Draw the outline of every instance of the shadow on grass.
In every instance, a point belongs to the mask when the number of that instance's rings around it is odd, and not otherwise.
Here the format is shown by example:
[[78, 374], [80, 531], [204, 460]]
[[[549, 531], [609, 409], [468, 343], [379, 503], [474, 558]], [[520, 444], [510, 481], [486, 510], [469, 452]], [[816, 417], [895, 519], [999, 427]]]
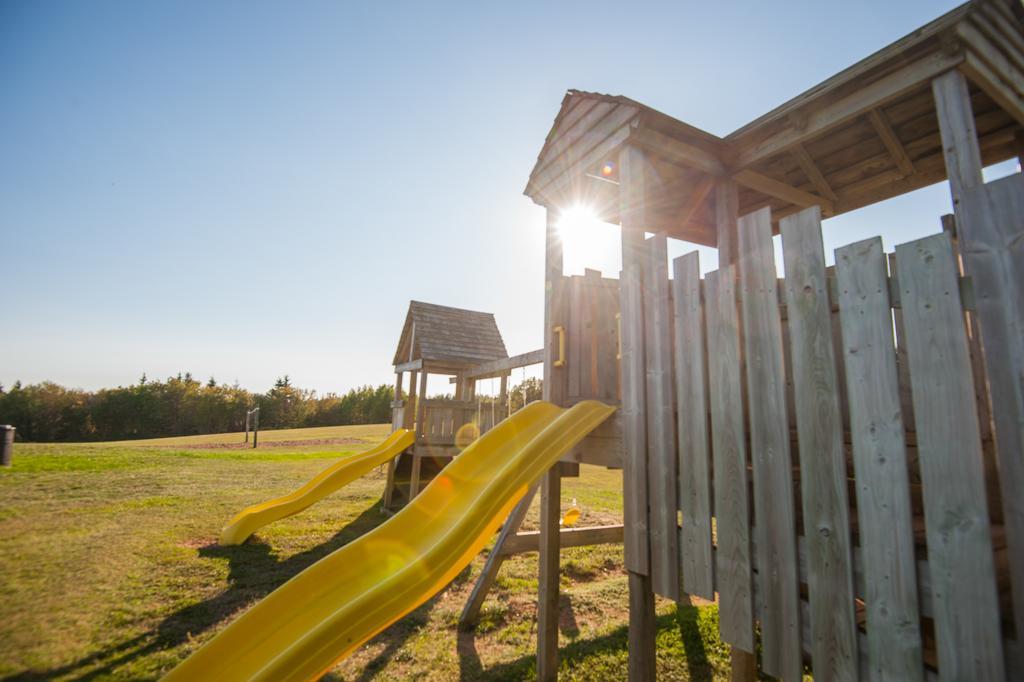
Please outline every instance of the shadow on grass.
[[[563, 673], [567, 668], [599, 670], [609, 675], [625, 666], [628, 660], [628, 626], [623, 626], [599, 637], [574, 641], [559, 647], [559, 662]], [[478, 653], [475, 633], [471, 631], [459, 631], [457, 645], [460, 664], [460, 681], [465, 682], [532, 679], [536, 677], [536, 658], [533, 654], [522, 656], [515, 660], [485, 668]], [[714, 670], [707, 657], [702, 634], [698, 625], [699, 607], [684, 603], [678, 605], [676, 612], [660, 616], [655, 620], [658, 633], [678, 628], [687, 663], [689, 679], [699, 681], [711, 681], [714, 677]], [[561, 605], [560, 622], [567, 620], [566, 609], [571, 612], [571, 602], [563, 599]], [[604, 660], [594, 663], [595, 658]], [[563, 627], [563, 634], [568, 634]]]
[[167, 616], [154, 630], [102, 649], [68, 664], [43, 671], [26, 671], [5, 677], [2, 682], [17, 680], [40, 680], [63, 676], [78, 680], [89, 680], [106, 675], [118, 667], [158, 651], [174, 648], [223, 621], [255, 601], [263, 597], [312, 564], [383, 523], [388, 517], [380, 511], [380, 502], [376, 501], [359, 516], [324, 543], [281, 561], [272, 555], [271, 547], [264, 543], [251, 541], [239, 546], [225, 547], [209, 545], [199, 549], [199, 556], [210, 558], [226, 558], [229, 566], [228, 585], [225, 590], [206, 600], [183, 608]]

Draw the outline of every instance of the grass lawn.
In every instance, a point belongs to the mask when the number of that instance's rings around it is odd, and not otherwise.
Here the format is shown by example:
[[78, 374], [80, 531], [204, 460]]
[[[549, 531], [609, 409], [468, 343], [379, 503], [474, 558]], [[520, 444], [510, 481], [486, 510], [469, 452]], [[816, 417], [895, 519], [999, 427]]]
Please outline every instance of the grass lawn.
[[[244, 546], [221, 548], [215, 542], [222, 525], [240, 508], [295, 489], [341, 454], [363, 450], [386, 436], [389, 427], [381, 425], [262, 432], [260, 450], [230, 448], [243, 439], [240, 434], [83, 445], [16, 444], [13, 468], [0, 471], [0, 679], [149, 679], [159, 677], [249, 606], [307, 566], [387, 519], [378, 509], [385, 476], [380, 469], [302, 513], [263, 529]], [[505, 562], [474, 634], [457, 632], [458, 615], [483, 564], [483, 554], [436, 597], [382, 633], [331, 672], [327, 679], [349, 680], [462, 679], [532, 679], [536, 633], [537, 554], [531, 552]], [[624, 679], [626, 672], [627, 593], [621, 546], [566, 549], [562, 555], [561, 678], [572, 680]], [[717, 608], [684, 606], [658, 601], [658, 668], [664, 679], [706, 679], [727, 677], [727, 651], [717, 638]], [[585, 466], [580, 477], [562, 483], [565, 506], [575, 497], [583, 510], [580, 526], [621, 520], [621, 473]], [[525, 525], [536, 528], [535, 509]]]

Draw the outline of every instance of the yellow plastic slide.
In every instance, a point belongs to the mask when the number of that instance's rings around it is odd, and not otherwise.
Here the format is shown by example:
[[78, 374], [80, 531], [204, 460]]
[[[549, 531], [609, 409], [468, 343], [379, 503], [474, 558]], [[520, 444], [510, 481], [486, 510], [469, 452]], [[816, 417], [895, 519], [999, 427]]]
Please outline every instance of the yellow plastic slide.
[[302, 487], [287, 495], [259, 504], [248, 507], [232, 518], [221, 532], [220, 545], [237, 545], [242, 543], [258, 529], [280, 519], [296, 514], [386, 462], [414, 444], [414, 434], [410, 429], [398, 429], [377, 446], [365, 452], [350, 456], [342, 459], [321, 472]]
[[449, 583], [480, 551], [532, 483], [616, 409], [595, 401], [584, 401], [567, 410], [542, 402], [533, 402], [479, 438], [450, 463], [409, 505], [383, 524], [304, 570], [250, 609], [168, 674], [165, 680], [315, 680], [366, 641], [432, 597]]

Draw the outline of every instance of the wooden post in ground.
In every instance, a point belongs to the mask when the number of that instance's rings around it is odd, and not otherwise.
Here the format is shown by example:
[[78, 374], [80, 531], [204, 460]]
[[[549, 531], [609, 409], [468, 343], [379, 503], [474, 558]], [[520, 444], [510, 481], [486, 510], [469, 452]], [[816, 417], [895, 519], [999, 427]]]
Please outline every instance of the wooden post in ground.
[[[725, 273], [725, 268], [736, 265], [738, 261], [738, 184], [732, 180], [722, 180], [715, 186], [715, 216], [719, 265], [719, 270]], [[755, 654], [731, 645], [731, 679], [735, 682], [749, 682], [755, 679], [757, 670]], [[749, 607], [750, 601], [749, 593], [744, 593], [737, 603], [743, 607]], [[729, 575], [731, 581], [738, 576]], [[735, 268], [729, 272], [735, 273], [739, 272]], [[732, 291], [732, 286], [728, 285], [728, 290]], [[748, 547], [746, 557], [750, 556]], [[745, 489], [741, 494], [747, 494]], [[747, 577], [749, 584], [749, 573]]]
[[619, 155], [620, 177], [620, 211], [623, 271], [620, 279], [622, 405], [624, 424], [623, 480], [625, 561], [628, 577], [630, 615], [628, 635], [629, 658], [628, 667], [629, 679], [635, 681], [655, 679], [655, 615], [653, 586], [650, 571], [650, 555], [648, 528], [646, 393], [643, 328], [642, 265], [644, 261], [644, 197], [643, 152], [633, 147], [626, 147]]
[[[559, 575], [560, 468], [557, 464], [542, 477], [541, 489], [539, 567], [538, 633], [537, 674], [539, 680], [553, 680], [557, 678], [558, 662]], [[558, 404], [565, 400], [564, 384], [565, 370], [554, 366], [558, 349], [557, 340], [553, 331], [556, 317], [557, 292], [563, 272], [563, 249], [556, 225], [557, 216], [552, 209], [547, 210], [545, 270], [545, 320], [544, 399]]]
[[[979, 145], [966, 80], [960, 72], [951, 72], [934, 79], [932, 84], [946, 165], [955, 211], [957, 233], [964, 271], [973, 280], [977, 309], [974, 314], [979, 324], [984, 352], [999, 468], [1015, 628], [1018, 633], [1024, 632], [1024, 500], [1019, 493], [1024, 487], [1024, 429], [1024, 387], [1019, 380], [1024, 374], [1024, 268], [1024, 221], [1021, 217], [1024, 192], [1024, 180], [1019, 173], [987, 184], [983, 183]], [[1018, 147], [1022, 138], [1017, 134]]]

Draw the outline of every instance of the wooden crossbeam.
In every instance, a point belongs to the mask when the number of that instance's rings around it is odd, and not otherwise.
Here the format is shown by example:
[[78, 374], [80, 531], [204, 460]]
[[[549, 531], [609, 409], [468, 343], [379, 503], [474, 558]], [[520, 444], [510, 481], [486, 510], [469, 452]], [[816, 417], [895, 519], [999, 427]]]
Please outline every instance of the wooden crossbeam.
[[496, 376], [507, 375], [512, 369], [544, 363], [544, 348], [533, 351], [510, 357], [484, 363], [465, 372], [463, 376], [467, 379], [481, 379]]
[[652, 149], [667, 160], [699, 170], [711, 175], [724, 175], [726, 171], [724, 164], [717, 156], [701, 148], [663, 134], [648, 128], [639, 128], [632, 131], [630, 141], [635, 143], [642, 147]]
[[773, 197], [781, 199], [802, 207], [820, 206], [823, 214], [828, 215], [834, 214], [834, 203], [830, 200], [791, 186], [757, 172], [749, 170], [741, 170], [733, 175], [733, 179], [740, 184]]
[[819, 194], [833, 202], [837, 201], [837, 196], [832, 188], [802, 144], [798, 143], [793, 148], [792, 153], [795, 159], [808, 179], [815, 187]]
[[[621, 543], [623, 539], [623, 525], [612, 525], [578, 528], [569, 528], [560, 530], [560, 548], [594, 545]], [[506, 539], [500, 551], [496, 546], [495, 550], [503, 556], [507, 556], [534, 551], [538, 551], [540, 531], [530, 531], [516, 534]]]
[[868, 119], [896, 164], [901, 173], [905, 176], [914, 175], [915, 169], [902, 144], [892, 128], [885, 114], [880, 109], [876, 108], [868, 112]]

